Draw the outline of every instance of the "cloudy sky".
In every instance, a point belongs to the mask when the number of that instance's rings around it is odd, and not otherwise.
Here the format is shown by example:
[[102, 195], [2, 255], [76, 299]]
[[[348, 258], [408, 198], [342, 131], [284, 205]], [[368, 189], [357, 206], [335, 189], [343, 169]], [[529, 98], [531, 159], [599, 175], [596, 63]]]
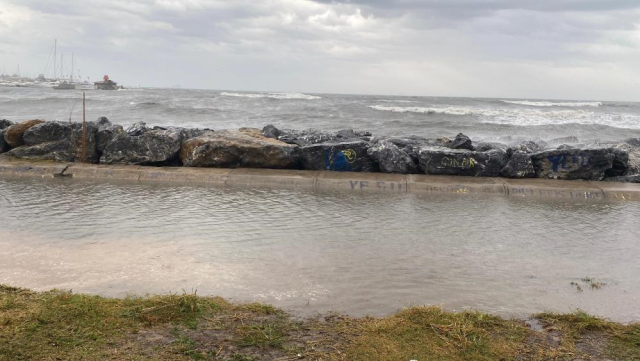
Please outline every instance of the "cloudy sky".
[[179, 85], [185, 88], [406, 95], [622, 100], [640, 101], [640, 1], [632, 0], [240, 0], [0, 0], [0, 72], [15, 72], [19, 63], [21, 73], [35, 76], [45, 70], [54, 39], [58, 39], [59, 51], [65, 54], [65, 68], [70, 68], [71, 51], [75, 54], [77, 72], [96, 81], [105, 74], [124, 84], [161, 87]]

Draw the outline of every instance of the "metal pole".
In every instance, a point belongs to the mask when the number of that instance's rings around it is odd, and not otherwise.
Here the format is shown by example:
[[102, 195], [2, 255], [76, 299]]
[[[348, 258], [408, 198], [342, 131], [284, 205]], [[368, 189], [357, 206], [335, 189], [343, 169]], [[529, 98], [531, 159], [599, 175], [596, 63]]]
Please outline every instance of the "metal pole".
[[86, 92], [83, 92], [83, 114], [82, 135], [82, 155], [81, 162], [84, 163], [86, 162], [86, 117], [85, 106], [86, 102], [85, 97]]

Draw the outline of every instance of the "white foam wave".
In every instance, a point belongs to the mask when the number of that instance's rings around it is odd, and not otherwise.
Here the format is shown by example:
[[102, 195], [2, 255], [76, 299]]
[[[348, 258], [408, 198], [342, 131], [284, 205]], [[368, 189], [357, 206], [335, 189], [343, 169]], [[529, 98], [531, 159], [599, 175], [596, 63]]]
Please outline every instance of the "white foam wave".
[[600, 102], [560, 102], [538, 101], [531, 101], [523, 100], [525, 101], [507, 100], [501, 100], [502, 102], [512, 104], [528, 106], [545, 107], [551, 107], [555, 106], [560, 107], [599, 107], [603, 104]]
[[473, 110], [465, 108], [450, 107], [444, 108], [435, 108], [413, 107], [406, 107], [388, 106], [374, 105], [368, 107], [377, 110], [387, 111], [401, 113], [413, 113], [436, 114], [459, 115], [474, 115]]
[[582, 109], [546, 111], [535, 109], [500, 109], [455, 107], [437, 108], [409, 107], [390, 107], [375, 105], [369, 107], [378, 110], [403, 113], [440, 114], [462, 116], [477, 116], [483, 123], [508, 125], [525, 126], [560, 125], [569, 124], [602, 125], [618, 128], [627, 129], [640, 129], [640, 116], [631, 114], [611, 113], [598, 113]]
[[386, 100], [382, 99], [384, 100], [380, 100], [381, 102], [394, 103], [414, 103], [414, 101], [404, 100]]
[[310, 100], [321, 99], [321, 97], [299, 93], [239, 93], [225, 92], [221, 92], [220, 95], [225, 96], [233, 97], [256, 98], [286, 99], [293, 99]]

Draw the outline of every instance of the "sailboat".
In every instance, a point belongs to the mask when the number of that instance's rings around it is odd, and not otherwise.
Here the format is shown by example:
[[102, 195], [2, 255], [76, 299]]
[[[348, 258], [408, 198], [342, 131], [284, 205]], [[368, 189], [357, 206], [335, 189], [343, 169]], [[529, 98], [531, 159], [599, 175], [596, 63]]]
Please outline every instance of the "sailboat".
[[[73, 54], [72, 52], [72, 57], [71, 74], [68, 81], [66, 80], [65, 80], [61, 82], [57, 85], [53, 87], [53, 89], [58, 90], [75, 90], [76, 88], [75, 83], [73, 80]], [[61, 69], [60, 71], [62, 76], [62, 72], [64, 64], [64, 57], [65, 56], [61, 55]]]

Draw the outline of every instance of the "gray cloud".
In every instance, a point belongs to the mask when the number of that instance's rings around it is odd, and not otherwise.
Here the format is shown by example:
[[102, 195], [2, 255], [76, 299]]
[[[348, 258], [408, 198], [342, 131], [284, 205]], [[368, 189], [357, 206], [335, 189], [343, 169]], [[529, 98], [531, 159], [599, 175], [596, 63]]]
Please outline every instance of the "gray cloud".
[[635, 0], [571, 1], [455, 0], [341, 1], [281, 0], [150, 0], [133, 2], [122, 0], [0, 0], [0, 70], [13, 71], [17, 65], [35, 75], [44, 69], [53, 39], [58, 37], [63, 53], [74, 52], [83, 76], [100, 77], [105, 73], [127, 84], [157, 86], [180, 84], [185, 87], [258, 90], [477, 96], [559, 98], [597, 98], [640, 99], [640, 71], [637, 66], [640, 61], [640, 4]]

